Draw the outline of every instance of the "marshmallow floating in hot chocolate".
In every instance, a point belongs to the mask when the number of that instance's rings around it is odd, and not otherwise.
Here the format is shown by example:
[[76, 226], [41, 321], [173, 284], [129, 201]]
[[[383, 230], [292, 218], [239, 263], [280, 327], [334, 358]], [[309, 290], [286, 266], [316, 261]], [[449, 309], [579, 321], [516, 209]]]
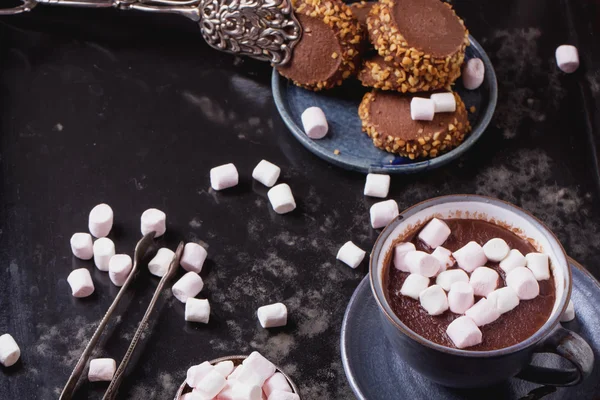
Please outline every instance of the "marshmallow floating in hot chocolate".
[[439, 272], [442, 272], [453, 266], [456, 262], [452, 255], [451, 251], [439, 245], [431, 254], [433, 257], [437, 258], [440, 263], [440, 268]]
[[416, 248], [414, 244], [410, 242], [402, 243], [395, 246], [394, 251], [394, 260], [393, 260], [395, 268], [401, 271], [406, 272], [411, 272], [405, 262], [405, 257], [409, 252], [416, 251]]
[[421, 231], [417, 237], [431, 248], [435, 248], [442, 245], [447, 239], [450, 235], [451, 231], [447, 224], [443, 221], [437, 218], [433, 218]]
[[493, 304], [500, 314], [503, 314], [513, 309], [518, 306], [520, 301], [518, 296], [512, 288], [508, 287], [503, 287], [498, 289], [497, 289], [487, 295], [487, 299]]
[[508, 273], [514, 269], [521, 267], [525, 267], [527, 263], [526, 259], [520, 251], [516, 249], [511, 249], [507, 257], [502, 260], [499, 265], [504, 272]]
[[478, 326], [482, 326], [493, 322], [500, 317], [500, 313], [492, 302], [485, 298], [480, 300], [465, 312], [465, 315], [472, 319]]
[[520, 300], [531, 300], [539, 295], [539, 285], [532, 272], [527, 267], [517, 267], [509, 272], [506, 277], [506, 285], [514, 290], [518, 296]]
[[474, 346], [482, 342], [482, 333], [474, 321], [470, 318], [466, 316], [463, 316], [456, 319], [449, 324], [446, 330], [448, 336], [457, 348], [462, 349]]
[[461, 269], [452, 269], [450, 270], [444, 271], [439, 274], [436, 279], [436, 284], [441, 286], [444, 290], [449, 291], [453, 283], [458, 282], [462, 282], [469, 283], [469, 277], [465, 271]]
[[537, 281], [543, 280], [550, 279], [549, 260], [548, 255], [540, 253], [530, 253], [525, 256], [527, 262], [527, 266], [532, 272]]
[[507, 243], [503, 239], [499, 238], [495, 238], [488, 241], [483, 247], [484, 253], [488, 260], [495, 262], [500, 262], [509, 254], [510, 248]]
[[424, 290], [419, 294], [419, 298], [421, 306], [431, 315], [439, 315], [445, 312], [448, 308], [448, 300], [445, 291], [438, 285], [433, 285]]
[[487, 261], [485, 254], [482, 247], [475, 241], [471, 241], [461, 248], [453, 252], [453, 256], [458, 264], [459, 267], [463, 269], [467, 272], [473, 272], [477, 268], [485, 265]]
[[457, 314], [464, 314], [467, 310], [473, 306], [474, 302], [474, 294], [472, 286], [468, 283], [463, 281], [457, 281], [452, 284], [449, 291], [448, 296], [448, 303], [450, 311]]
[[419, 300], [419, 296], [422, 291], [426, 289], [429, 285], [429, 278], [423, 276], [418, 274], [410, 274], [405, 280], [401, 289], [400, 293], [405, 296], [410, 297], [416, 300]]
[[479, 267], [474, 270], [471, 275], [469, 282], [473, 288], [475, 296], [486, 296], [497, 288], [499, 276], [497, 272], [491, 268], [485, 267]]
[[437, 258], [433, 257], [432, 255], [422, 251], [412, 251], [405, 254], [404, 261], [409, 270], [413, 274], [418, 274], [427, 277], [431, 277], [435, 276], [438, 272], [440, 268], [440, 264]]

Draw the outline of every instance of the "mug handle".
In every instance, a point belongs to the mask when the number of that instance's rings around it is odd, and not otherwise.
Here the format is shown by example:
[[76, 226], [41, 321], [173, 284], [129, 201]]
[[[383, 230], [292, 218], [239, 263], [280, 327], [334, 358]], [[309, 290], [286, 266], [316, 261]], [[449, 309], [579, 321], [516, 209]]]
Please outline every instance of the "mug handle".
[[517, 375], [518, 378], [543, 385], [558, 386], [572, 386], [580, 383], [591, 374], [594, 364], [594, 355], [593, 351], [587, 342], [577, 334], [560, 326], [559, 326], [543, 344], [541, 347], [535, 350], [536, 353], [554, 353], [568, 360], [576, 368], [558, 369], [529, 365]]

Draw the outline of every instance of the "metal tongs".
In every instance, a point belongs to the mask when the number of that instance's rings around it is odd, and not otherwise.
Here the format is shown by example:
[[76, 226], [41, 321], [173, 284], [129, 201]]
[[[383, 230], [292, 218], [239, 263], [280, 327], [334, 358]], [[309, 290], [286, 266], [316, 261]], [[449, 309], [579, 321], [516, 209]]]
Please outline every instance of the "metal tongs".
[[[138, 266], [145, 255], [153, 243], [155, 232], [151, 232], [143, 237], [137, 244], [135, 250], [132, 271], [104, 316], [78, 361], [60, 396], [59, 400], [71, 400], [75, 391], [78, 382], [88, 362], [91, 355], [114, 311], [130, 284], [135, 278], [138, 272]], [[185, 244], [181, 242], [178, 247], [166, 273], [161, 279], [157, 287], [145, 313], [137, 329], [128, 349], [119, 365], [109, 386], [103, 397], [103, 400], [112, 400], [116, 398], [118, 389], [124, 377], [124, 373], [137, 345], [140, 338], [148, 322], [148, 320], [165, 286], [172, 277], [177, 269]]]
[[215, 49], [231, 53], [250, 56], [257, 59], [270, 62], [274, 65], [283, 65], [290, 60], [293, 48], [301, 38], [302, 31], [301, 26], [294, 14], [290, 0], [20, 0], [22, 4], [12, 8], [0, 8], [0, 15], [14, 15], [30, 11], [40, 4], [92, 8], [116, 8], [122, 10], [133, 10], [157, 13], [168, 13], [179, 14], [199, 23], [201, 32], [207, 43]]

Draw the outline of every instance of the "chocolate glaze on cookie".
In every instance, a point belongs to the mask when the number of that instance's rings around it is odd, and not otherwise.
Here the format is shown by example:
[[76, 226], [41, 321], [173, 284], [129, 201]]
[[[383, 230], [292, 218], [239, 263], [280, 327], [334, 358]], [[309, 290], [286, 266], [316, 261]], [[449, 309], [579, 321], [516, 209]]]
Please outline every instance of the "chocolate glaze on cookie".
[[362, 2], [352, 3], [350, 6], [352, 12], [358, 21], [364, 28], [366, 31], [367, 23], [367, 18], [373, 5], [376, 3], [373, 1], [365, 2], [367, 1], [360, 1]]

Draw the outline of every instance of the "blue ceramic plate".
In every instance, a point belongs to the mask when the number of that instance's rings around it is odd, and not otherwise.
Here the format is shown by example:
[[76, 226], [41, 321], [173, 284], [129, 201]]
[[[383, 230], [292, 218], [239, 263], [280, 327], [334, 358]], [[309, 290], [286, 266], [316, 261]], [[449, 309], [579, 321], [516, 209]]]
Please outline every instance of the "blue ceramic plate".
[[[390, 350], [390, 343], [379, 328], [380, 322], [379, 311], [371, 290], [368, 276], [361, 282], [351, 299], [346, 311], [341, 330], [341, 356], [347, 378], [358, 400], [428, 399], [444, 400], [519, 399], [538, 400], [545, 392], [544, 400], [580, 400], [597, 398], [600, 391], [600, 371], [598, 350], [600, 349], [600, 285], [584, 268], [573, 260], [569, 258], [573, 277], [573, 287], [572, 298], [575, 304], [576, 319], [563, 325], [576, 332], [586, 339], [596, 354], [596, 364], [592, 375], [580, 385], [568, 388], [555, 388], [543, 387], [517, 379], [513, 379], [491, 388], [479, 389], [455, 389], [443, 387], [428, 380], [414, 371]], [[553, 355], [537, 354], [534, 359], [536, 364], [548, 367], [564, 366], [564, 361]]]
[[[369, 89], [364, 87], [356, 80], [349, 80], [340, 87], [326, 91], [314, 92], [297, 87], [281, 76], [274, 69], [272, 76], [272, 87], [275, 103], [282, 118], [294, 136], [308, 149], [321, 158], [340, 167], [365, 173], [371, 172], [394, 173], [413, 173], [439, 167], [459, 157], [473, 145], [481, 136], [490, 122], [496, 105], [497, 95], [497, 84], [494, 69], [487, 55], [479, 44], [470, 36], [471, 44], [466, 51], [466, 60], [477, 57], [482, 59], [486, 69], [485, 80], [477, 90], [470, 91], [463, 88], [461, 79], [457, 80], [454, 90], [458, 92], [468, 108], [475, 106], [476, 112], [468, 116], [473, 129], [471, 133], [459, 147], [437, 158], [421, 161], [415, 161], [388, 153], [375, 147], [370, 138], [361, 130], [361, 122], [358, 116], [358, 108], [363, 96]], [[312, 140], [305, 135], [302, 128], [301, 113], [310, 106], [319, 106], [324, 112], [329, 122], [329, 133], [323, 140]], [[340, 150], [339, 156], [334, 154], [334, 150]]]

